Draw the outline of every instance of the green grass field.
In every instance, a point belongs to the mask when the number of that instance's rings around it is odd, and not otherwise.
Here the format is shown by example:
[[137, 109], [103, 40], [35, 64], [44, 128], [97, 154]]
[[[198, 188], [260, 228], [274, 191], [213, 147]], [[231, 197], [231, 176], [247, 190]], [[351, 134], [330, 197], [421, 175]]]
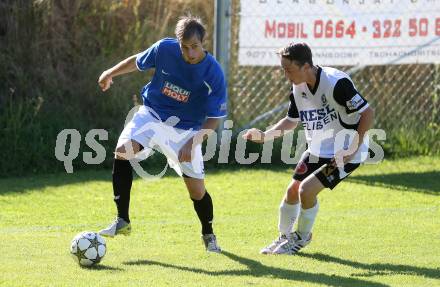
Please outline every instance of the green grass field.
[[257, 252], [276, 237], [279, 203], [292, 174], [289, 169], [251, 167], [223, 170], [208, 170], [207, 187], [214, 201], [215, 213], [215, 228], [220, 244], [225, 251], [221, 254], [207, 254], [202, 247], [199, 224], [181, 180], [173, 175], [151, 183], [138, 178], [133, 185], [131, 212], [133, 231], [131, 236], [107, 240], [107, 253], [102, 263], [94, 268], [80, 268], [69, 255], [70, 242], [76, 233], [86, 230], [96, 231], [105, 226], [114, 218], [115, 209], [112, 198], [110, 171], [95, 171], [0, 180], [0, 286], [319, 286], [440, 286], [440, 158], [415, 158], [406, 160], [386, 161], [379, 165], [364, 165], [333, 191], [324, 191], [320, 196], [321, 209], [314, 230], [314, 241], [298, 256], [264, 256]]

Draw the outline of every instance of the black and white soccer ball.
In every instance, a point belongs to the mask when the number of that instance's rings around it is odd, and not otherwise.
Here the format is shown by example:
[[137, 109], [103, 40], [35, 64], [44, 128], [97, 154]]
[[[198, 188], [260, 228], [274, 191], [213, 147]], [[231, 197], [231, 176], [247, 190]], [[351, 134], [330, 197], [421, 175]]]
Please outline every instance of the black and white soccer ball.
[[78, 234], [73, 238], [70, 248], [70, 252], [74, 260], [82, 266], [92, 266], [98, 264], [102, 260], [106, 253], [106, 243], [103, 237], [94, 232], [86, 231]]

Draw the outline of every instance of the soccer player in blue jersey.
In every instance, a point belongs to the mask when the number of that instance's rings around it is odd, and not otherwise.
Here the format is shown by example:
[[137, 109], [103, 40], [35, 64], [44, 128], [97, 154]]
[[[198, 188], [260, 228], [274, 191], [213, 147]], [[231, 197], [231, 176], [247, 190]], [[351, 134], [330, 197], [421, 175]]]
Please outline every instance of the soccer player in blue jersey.
[[136, 71], [144, 71], [155, 67], [154, 74], [150, 82], [144, 86], [141, 92], [143, 105], [126, 126], [120, 135], [116, 148], [113, 169], [113, 191], [118, 213], [116, 220], [105, 229], [99, 231], [101, 235], [112, 237], [119, 234], [129, 234], [131, 230], [129, 214], [130, 193], [133, 177], [132, 172], [133, 168], [130, 163], [139, 152], [146, 149], [157, 148], [166, 156], [171, 165], [182, 177], [202, 226], [202, 237], [206, 250], [212, 252], [221, 252], [212, 228], [213, 212], [213, 204], [210, 196], [205, 187], [201, 143], [218, 125], [219, 119], [226, 116], [226, 91], [224, 75], [218, 62], [202, 47], [206, 31], [199, 18], [191, 16], [180, 17], [175, 30], [176, 38], [165, 38], [155, 43], [145, 51], [127, 58], [111, 68], [103, 72], [98, 81], [103, 92], [110, 88], [113, 77]]

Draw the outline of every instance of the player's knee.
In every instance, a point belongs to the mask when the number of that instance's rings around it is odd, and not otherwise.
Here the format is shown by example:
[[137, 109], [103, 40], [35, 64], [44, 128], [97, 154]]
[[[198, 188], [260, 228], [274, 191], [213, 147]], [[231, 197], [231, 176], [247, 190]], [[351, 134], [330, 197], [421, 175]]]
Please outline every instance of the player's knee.
[[189, 194], [191, 199], [195, 200], [199, 200], [203, 198], [205, 194], [206, 190], [203, 180], [193, 178], [184, 176], [184, 180]]
[[287, 191], [287, 197], [288, 201], [296, 201], [299, 197], [299, 190], [300, 182], [295, 180], [288, 186]]
[[315, 201], [315, 195], [310, 188], [307, 183], [301, 183], [299, 186], [299, 190], [301, 201], [302, 205]]
[[288, 194], [293, 196], [294, 195], [298, 195], [299, 193], [299, 184], [300, 186], [299, 182], [295, 181], [293, 183], [288, 186], [287, 190]]
[[206, 191], [203, 189], [196, 188], [194, 189], [188, 189], [189, 194], [191, 199], [194, 200], [201, 200], [204, 196]]
[[301, 196], [302, 197], [307, 197], [308, 195], [308, 188], [306, 183], [303, 183], [299, 185], [298, 189]]
[[116, 147], [115, 152], [115, 157], [116, 159], [125, 160], [129, 160], [134, 158], [136, 154], [139, 150], [139, 146], [137, 143], [130, 141], [129, 142], [125, 142], [125, 143]]

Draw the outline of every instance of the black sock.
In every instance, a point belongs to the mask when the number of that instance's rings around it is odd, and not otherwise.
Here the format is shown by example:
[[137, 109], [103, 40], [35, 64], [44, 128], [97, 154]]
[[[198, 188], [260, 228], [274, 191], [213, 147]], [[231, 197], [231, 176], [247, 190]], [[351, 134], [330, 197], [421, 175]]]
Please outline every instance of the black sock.
[[213, 215], [213, 205], [212, 200], [208, 192], [206, 190], [205, 194], [202, 199], [198, 200], [195, 200], [191, 198], [194, 204], [194, 208], [199, 218], [202, 225], [202, 234], [204, 235], [213, 233], [212, 225]]
[[133, 177], [132, 170], [132, 166], [128, 160], [124, 160], [114, 159], [113, 171], [112, 174], [113, 184], [114, 200], [116, 204], [118, 212], [118, 217], [122, 218], [129, 223], [129, 213], [130, 193]]

